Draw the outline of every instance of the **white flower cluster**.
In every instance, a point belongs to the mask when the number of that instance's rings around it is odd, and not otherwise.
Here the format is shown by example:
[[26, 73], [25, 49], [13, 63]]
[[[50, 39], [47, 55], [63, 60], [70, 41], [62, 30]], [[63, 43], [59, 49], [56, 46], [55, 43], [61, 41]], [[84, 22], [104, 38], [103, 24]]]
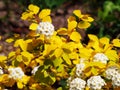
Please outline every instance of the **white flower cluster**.
[[104, 54], [102, 53], [98, 53], [94, 55], [93, 60], [95, 62], [101, 62], [107, 64], [108, 59], [109, 60], [107, 56]]
[[90, 87], [91, 90], [101, 90], [104, 85], [106, 85], [105, 81], [100, 77], [102, 76], [94, 76], [90, 77], [87, 81], [87, 86]]
[[106, 69], [105, 73], [106, 75], [107, 80], [108, 79], [112, 79], [114, 77], [118, 74], [118, 69], [115, 67], [108, 67], [110, 68]]
[[54, 30], [54, 26], [49, 22], [40, 22], [37, 28], [37, 29], [36, 33], [43, 34], [47, 37], [51, 37], [49, 36], [53, 35]]
[[22, 78], [24, 75], [24, 73], [20, 67], [13, 68], [11, 67], [8, 69], [9, 73], [9, 77], [15, 79], [15, 80], [19, 79], [23, 79]]
[[112, 79], [112, 85], [115, 87], [119, 87], [120, 85], [120, 74], [115, 75]]
[[0, 65], [0, 75], [4, 74], [3, 69]]
[[79, 63], [81, 64], [77, 64], [76, 67], [76, 75], [79, 76], [77, 77], [82, 76], [83, 72], [82, 71], [84, 70], [85, 64], [83, 63]]
[[120, 86], [120, 73], [118, 68], [116, 67], [111, 67], [109, 68], [105, 71], [106, 77], [107, 78], [111, 80], [112, 80], [112, 84], [115, 88], [116, 87]]
[[86, 83], [85, 81], [79, 78], [76, 78], [74, 79], [70, 82], [69, 87], [70, 87], [69, 90], [84, 90]]
[[36, 68], [35, 66], [31, 72], [34, 76], [36, 72], [40, 66], [36, 66]]

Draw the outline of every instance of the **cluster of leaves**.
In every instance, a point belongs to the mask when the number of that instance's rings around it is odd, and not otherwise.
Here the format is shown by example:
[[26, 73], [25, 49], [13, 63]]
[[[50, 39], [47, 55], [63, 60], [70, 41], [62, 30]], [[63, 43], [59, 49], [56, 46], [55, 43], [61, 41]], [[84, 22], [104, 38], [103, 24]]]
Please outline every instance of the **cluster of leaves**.
[[[87, 44], [83, 43], [81, 40], [82, 38], [80, 34], [77, 30], [79, 28], [84, 30], [90, 26], [94, 19], [88, 15], [84, 14], [81, 13], [80, 10], [74, 10], [72, 15], [68, 18], [68, 27], [66, 28], [61, 28], [53, 32], [55, 33], [50, 37], [48, 39], [44, 34], [38, 33], [40, 34], [36, 34], [36, 30], [39, 25], [40, 22], [48, 22], [52, 23], [52, 21], [50, 15], [50, 11], [51, 10], [47, 9], [40, 10], [40, 8], [34, 5], [30, 4], [27, 11], [22, 14], [22, 19], [32, 22], [30, 26], [31, 32], [27, 34], [25, 38], [21, 38], [20, 36], [15, 34], [15, 37], [11, 39], [7, 39], [7, 42], [14, 42], [15, 51], [11, 51], [8, 55], [9, 56], [0, 56], [0, 65], [3, 69], [4, 73], [0, 75], [0, 87], [1, 89], [10, 88], [16, 88], [24, 90], [52, 90], [52, 88], [55, 88], [59, 90], [63, 90], [68, 89], [67, 84], [66, 86], [66, 81], [69, 76], [71, 76], [75, 75], [75, 66], [80, 62], [80, 58], [84, 58], [88, 61], [86, 61], [85, 74], [85, 79], [91, 76], [92, 75], [101, 75], [102, 71], [103, 73], [107, 67], [115, 65], [119, 68], [119, 60], [120, 54], [117, 50], [120, 46], [120, 39], [114, 39], [110, 42], [109, 38], [105, 37], [99, 39], [96, 35], [88, 34], [89, 40]], [[25, 74], [25, 76], [20, 80], [16, 80], [12, 78], [9, 77], [9, 73], [8, 69], [11, 67], [18, 67], [22, 68], [22, 69]], [[104, 64], [100, 62], [92, 62], [93, 55], [94, 55], [99, 52], [104, 53], [109, 59], [110, 60], [107, 65]], [[32, 71], [35, 67], [39, 67], [37, 71], [33, 74]]]

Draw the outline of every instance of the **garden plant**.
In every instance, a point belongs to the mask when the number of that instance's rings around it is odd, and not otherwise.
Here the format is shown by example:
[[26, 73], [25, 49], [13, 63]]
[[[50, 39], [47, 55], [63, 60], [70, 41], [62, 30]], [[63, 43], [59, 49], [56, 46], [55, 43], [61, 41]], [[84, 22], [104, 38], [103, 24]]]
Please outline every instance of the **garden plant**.
[[52, 25], [51, 10], [49, 9], [42, 9], [36, 5], [30, 4], [25, 12], [22, 13], [21, 18], [22, 20], [26, 20], [30, 22], [30, 27], [29, 25], [30, 32], [22, 39], [19, 34], [14, 34], [14, 37], [6, 40], [9, 44], [10, 42], [14, 43], [14, 50], [7, 55], [6, 56], [2, 55], [0, 57], [0, 90], [119, 90], [120, 88], [120, 50], [119, 52], [120, 46], [120, 38], [115, 38], [111, 39], [107, 37], [103, 37], [99, 38], [97, 35], [91, 34], [87, 34], [88, 39], [84, 43], [82, 35], [78, 31], [78, 29], [85, 30], [90, 27], [94, 20], [91, 16], [87, 14], [83, 14], [80, 10], [74, 10], [71, 16], [68, 17], [67, 22], [68, 23], [67, 27], [62, 27], [56, 30], [53, 24]]

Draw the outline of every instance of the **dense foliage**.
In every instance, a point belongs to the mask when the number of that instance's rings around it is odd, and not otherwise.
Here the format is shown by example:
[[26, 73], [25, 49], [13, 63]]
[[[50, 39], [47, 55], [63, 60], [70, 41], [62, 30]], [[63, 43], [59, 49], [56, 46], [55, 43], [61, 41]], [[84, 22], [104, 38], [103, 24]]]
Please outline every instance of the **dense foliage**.
[[25, 12], [22, 13], [21, 19], [31, 22], [29, 28], [31, 31], [23, 38], [20, 37], [19, 34], [15, 34], [14, 37], [8, 39], [5, 41], [9, 43], [13, 42], [14, 44], [15, 50], [10, 52], [7, 56], [0, 56], [0, 89], [9, 89], [11, 90], [15, 89], [26, 90], [50, 90], [54, 89], [61, 90], [94, 90], [109, 89], [107, 90], [114, 89], [119, 89], [120, 85], [120, 54], [119, 50], [120, 46], [120, 39], [116, 38], [111, 40], [107, 37], [102, 37], [100, 38], [93, 34], [87, 34], [89, 39], [85, 44], [82, 40], [82, 36], [78, 31], [78, 29], [86, 30], [90, 26], [94, 20], [90, 15], [84, 14], [79, 10], [74, 10], [71, 16], [69, 16], [67, 20], [68, 24], [67, 29], [66, 27], [62, 27], [55, 31], [54, 25], [52, 24], [52, 20], [50, 15], [51, 11], [50, 9], [42, 9], [35, 5], [30, 4]]

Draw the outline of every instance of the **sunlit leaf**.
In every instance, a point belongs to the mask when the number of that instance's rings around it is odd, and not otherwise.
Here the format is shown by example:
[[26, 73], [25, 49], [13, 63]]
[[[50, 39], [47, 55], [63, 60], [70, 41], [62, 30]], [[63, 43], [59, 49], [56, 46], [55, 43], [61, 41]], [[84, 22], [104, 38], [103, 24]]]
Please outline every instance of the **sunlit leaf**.
[[7, 39], [6, 40], [7, 43], [11, 43], [15, 40], [13, 38], [9, 38]]
[[70, 34], [70, 39], [76, 42], [80, 42], [81, 36], [78, 32], [72, 32], [71, 36]]
[[110, 42], [109, 38], [105, 37], [101, 38], [100, 38], [99, 42], [100, 40], [100, 43], [107, 45], [105, 44], [109, 44], [109, 40]]
[[24, 51], [28, 50], [27, 49], [27, 44], [23, 39], [19, 39], [15, 42], [14, 46], [16, 47], [20, 46], [20, 48]]
[[91, 24], [89, 22], [81, 21], [78, 23], [78, 28], [83, 29], [84, 29], [88, 28]]
[[50, 15], [51, 11], [50, 9], [44, 9], [40, 12], [39, 17], [41, 19], [42, 19], [49, 15]]
[[79, 10], [75, 10], [74, 9], [73, 14], [80, 18], [82, 17], [81, 11]]
[[[25, 64], [28, 65], [33, 57], [33, 54], [30, 53], [25, 51], [24, 52], [21, 52], [21, 55], [23, 56], [23, 61]], [[24, 59], [24, 56], [26, 59]], [[26, 60], [27, 59], [27, 60]]]
[[112, 43], [113, 43], [114, 46], [119, 47], [120, 47], [120, 39], [113, 39]]
[[37, 30], [37, 28], [38, 24], [36, 23], [32, 23], [29, 27], [30, 30]]
[[15, 56], [15, 52], [13, 51], [8, 54], [8, 58], [10, 58], [14, 56]]
[[16, 58], [17, 61], [21, 62], [23, 60], [22, 55], [18, 55]]
[[119, 57], [116, 51], [114, 50], [107, 50], [105, 53], [105, 54], [109, 59], [110, 60], [115, 61], [115, 63], [117, 59], [118, 61]]
[[69, 57], [65, 52], [62, 56], [65, 61], [68, 65], [71, 65], [71, 61]]
[[76, 28], [77, 24], [77, 22], [75, 21], [70, 21], [72, 22], [68, 22], [68, 30], [71, 30]]
[[25, 86], [21, 83], [23, 82], [17, 82], [17, 86], [20, 90], [21, 89]]
[[0, 62], [2, 62], [6, 60], [8, 58], [5, 56], [0, 56]]
[[50, 16], [46, 16], [46, 17], [42, 19], [42, 22], [48, 22], [52, 23], [52, 20]]
[[55, 58], [57, 59], [53, 60], [53, 63], [55, 67], [60, 66], [62, 64], [63, 60], [60, 58]]
[[40, 8], [38, 6], [31, 4], [28, 6], [28, 9], [34, 13], [35, 14], [37, 14], [39, 12]]
[[63, 52], [62, 48], [57, 48], [54, 52], [54, 54], [56, 58], [60, 57]]
[[88, 34], [89, 39], [93, 41], [98, 41], [98, 37], [97, 36], [92, 34]]
[[67, 35], [67, 29], [65, 28], [61, 28], [57, 30], [57, 33], [60, 35]]
[[90, 22], [94, 21], [94, 19], [88, 15], [83, 15], [81, 19], [84, 21]]

